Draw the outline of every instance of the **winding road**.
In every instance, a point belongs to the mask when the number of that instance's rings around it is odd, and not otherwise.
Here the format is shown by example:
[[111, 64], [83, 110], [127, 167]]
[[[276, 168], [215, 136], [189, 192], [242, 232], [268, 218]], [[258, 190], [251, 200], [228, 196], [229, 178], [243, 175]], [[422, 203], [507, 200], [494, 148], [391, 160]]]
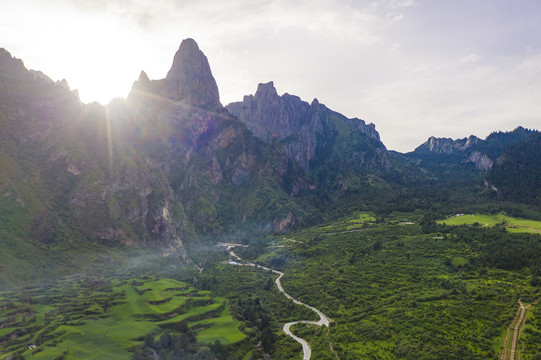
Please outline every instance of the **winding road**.
[[[263, 266], [248, 262], [238, 263], [230, 261], [230, 265], [251, 266], [273, 272], [279, 275], [275, 282], [279, 291], [283, 293], [287, 298], [292, 300], [296, 304], [304, 306], [317, 313], [320, 318], [318, 321], [301, 320], [287, 323], [282, 327], [285, 333], [301, 344], [303, 351], [303, 360], [309, 360], [311, 356], [311, 348], [307, 341], [301, 338], [296, 336], [290, 331], [290, 327], [300, 323], [312, 324], [320, 326], [324, 325], [328, 327], [331, 319], [324, 314], [318, 309], [302, 302], [294, 298], [284, 291], [280, 281], [284, 273], [280, 271], [268, 268]], [[232, 248], [244, 245], [229, 243], [219, 243], [218, 246], [225, 248], [234, 259], [241, 261], [244, 261], [240, 257], [231, 250]]]

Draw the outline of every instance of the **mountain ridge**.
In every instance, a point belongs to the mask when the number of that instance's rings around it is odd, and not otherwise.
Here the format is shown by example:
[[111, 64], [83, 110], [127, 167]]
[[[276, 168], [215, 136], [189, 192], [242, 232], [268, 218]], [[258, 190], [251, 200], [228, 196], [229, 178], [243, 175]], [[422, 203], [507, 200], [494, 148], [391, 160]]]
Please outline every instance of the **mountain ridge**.
[[412, 152], [407, 154], [414, 157], [430, 154], [437, 156], [437, 154], [455, 157], [465, 163], [473, 163], [477, 168], [486, 172], [491, 169], [494, 163], [498, 160], [506, 146], [522, 141], [537, 132], [520, 126], [509, 132], [495, 131], [488, 135], [484, 140], [472, 135], [466, 138], [458, 139], [430, 137], [426, 142], [420, 145]]
[[[381, 141], [374, 125], [357, 118], [349, 118], [330, 109], [315, 99], [310, 103], [286, 93], [279, 96], [273, 82], [259, 84], [255, 93], [224, 107], [220, 102], [218, 89], [207, 58], [193, 39], [185, 39], [180, 45], [170, 70], [163, 79], [152, 80], [142, 70], [126, 99], [117, 99], [105, 106], [81, 103], [76, 91], [71, 90], [65, 81], [54, 82], [41, 72], [27, 70], [22, 61], [13, 57], [4, 49], [0, 49], [0, 201], [2, 232], [16, 250], [8, 256], [21, 256], [22, 249], [34, 247], [56, 254], [60, 250], [90, 247], [151, 248], [187, 261], [187, 252], [205, 239], [228, 234], [236, 236], [282, 232], [350, 210], [365, 210], [384, 201], [390, 204], [415, 203], [417, 194], [435, 183], [445, 184], [458, 179], [482, 194], [483, 188], [478, 184], [508, 146], [523, 140], [532, 131], [521, 128], [510, 134], [495, 133], [483, 140], [473, 137], [457, 140], [431, 138], [410, 154], [390, 152]], [[1, 260], [7, 263], [7, 251]]]
[[[355, 130], [376, 140], [378, 144], [383, 150], [384, 146], [379, 140], [379, 136], [374, 124], [366, 124], [363, 120], [356, 118], [350, 119], [327, 108], [316, 99], [310, 104], [302, 100], [297, 96], [285, 93], [279, 97], [273, 82], [260, 83], [254, 95], [244, 96], [243, 102], [234, 102], [227, 105], [226, 109], [231, 113], [236, 116], [260, 139], [269, 143], [277, 139], [283, 146], [289, 159], [295, 160], [305, 171], [309, 172], [317, 162], [322, 163], [321, 155], [317, 154], [318, 150], [335, 141], [336, 135]], [[329, 152], [331, 149], [323, 150]]]

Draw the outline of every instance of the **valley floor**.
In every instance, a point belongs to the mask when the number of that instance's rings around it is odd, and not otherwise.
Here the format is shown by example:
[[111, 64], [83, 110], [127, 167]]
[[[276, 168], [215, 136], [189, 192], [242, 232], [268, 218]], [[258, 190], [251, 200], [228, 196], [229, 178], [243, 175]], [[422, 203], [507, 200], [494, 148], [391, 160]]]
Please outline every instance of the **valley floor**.
[[[201, 271], [189, 270], [182, 279], [147, 274], [101, 276], [75, 275], [53, 282], [0, 293], [0, 359], [93, 359], [104, 358], [127, 359], [235, 359], [250, 360], [267, 359], [286, 360], [308, 358], [325, 360], [372, 359], [510, 359], [535, 359], [541, 356], [541, 287], [541, 236], [534, 233], [516, 233], [517, 226], [507, 230], [504, 224], [516, 224], [520, 219], [506, 217], [503, 225], [501, 215], [474, 215], [475, 222], [450, 226], [447, 220], [436, 222], [419, 213], [393, 213], [382, 219], [368, 213], [359, 212], [333, 222], [274, 237], [241, 237], [233, 243], [211, 248], [204, 255], [205, 263]], [[535, 229], [540, 223], [529, 221], [527, 227]], [[525, 310], [517, 313], [519, 299]], [[465, 214], [452, 220], [469, 219]]]

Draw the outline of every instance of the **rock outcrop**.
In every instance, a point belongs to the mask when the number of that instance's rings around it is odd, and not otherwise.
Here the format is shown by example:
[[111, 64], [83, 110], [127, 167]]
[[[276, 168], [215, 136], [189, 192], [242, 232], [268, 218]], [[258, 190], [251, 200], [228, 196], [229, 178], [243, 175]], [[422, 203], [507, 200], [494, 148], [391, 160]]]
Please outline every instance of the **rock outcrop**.
[[267, 83], [258, 85], [255, 95], [251, 95], [245, 96], [242, 102], [232, 103], [227, 106], [228, 111], [239, 118], [251, 130], [253, 134], [264, 141], [268, 141], [274, 138], [282, 140], [298, 132], [308, 121], [306, 115], [310, 107], [308, 103], [302, 101], [299, 97], [286, 94], [280, 97], [277, 92], [272, 81]]
[[[504, 148], [510, 144], [514, 144], [529, 138], [534, 131], [528, 130], [518, 126], [513, 132], [494, 132], [487, 136], [484, 140], [472, 135], [467, 138], [458, 139], [430, 137], [426, 142], [417, 147], [414, 151], [410, 153], [410, 157], [422, 157], [426, 155], [441, 155], [463, 163], [473, 163], [479, 169], [486, 172], [491, 169], [493, 165], [500, 157]], [[449, 161], [434, 160], [439, 161], [444, 165]]]
[[255, 136], [269, 143], [276, 140], [282, 143], [288, 157], [298, 163], [303, 170], [310, 171], [313, 167], [315, 162], [321, 162], [316, 159], [318, 150], [325, 148], [340, 130], [338, 127], [343, 126], [347, 127], [343, 131], [357, 131], [379, 141], [379, 135], [373, 124], [366, 124], [363, 120], [356, 118], [350, 119], [327, 108], [316, 99], [310, 104], [293, 95], [286, 93], [279, 97], [272, 81], [271, 82], [259, 84], [254, 95], [246, 95], [242, 102], [235, 102], [226, 106], [228, 111], [239, 118], [252, 132]]
[[415, 152], [430, 152], [435, 153], [450, 154], [464, 151], [478, 144], [482, 140], [477, 137], [472, 135], [471, 137], [460, 139], [454, 140], [450, 138], [437, 138], [433, 136], [431, 137], [424, 143], [415, 149]]
[[[274, 151], [266, 144], [260, 141], [247, 129], [245, 125], [229, 113], [219, 102], [218, 90], [206, 57], [192, 39], [182, 40], [166, 78], [151, 81], [143, 71], [133, 86], [128, 99], [129, 105], [119, 113], [126, 114], [127, 109], [131, 109], [135, 117], [121, 119], [119, 123], [131, 123], [126, 135], [136, 148], [152, 157], [163, 170], [190, 217], [199, 229], [206, 232], [241, 219], [248, 213], [259, 221], [276, 215], [264, 215], [269, 207], [280, 209], [278, 216], [284, 216], [294, 208], [298, 208], [293, 199], [284, 200], [286, 196], [284, 181], [287, 171], [295, 171], [295, 166], [288, 166], [288, 159], [283, 151]], [[260, 190], [254, 185], [263, 181], [271, 183], [265, 196], [269, 197], [255, 208], [247, 202]], [[232, 204], [229, 192], [244, 188], [245, 198]], [[218, 224], [218, 220], [224, 221], [224, 216], [228, 219], [226, 224]], [[280, 206], [273, 204], [280, 198]], [[144, 139], [139, 136], [145, 134]]]
[[164, 79], [151, 81], [143, 70], [138, 79], [133, 85], [129, 98], [133, 101], [139, 101], [144, 99], [145, 94], [154, 94], [174, 101], [183, 103], [186, 106], [190, 106], [209, 109], [221, 108], [218, 88], [215, 80], [212, 74], [208, 60], [197, 44], [193, 39], [185, 39], [181, 43], [176, 53], [171, 67]]
[[[28, 205], [27, 219], [20, 219], [28, 222], [29, 238], [62, 248], [68, 243], [78, 243], [84, 247], [84, 241], [115, 246], [119, 245], [156, 248], [184, 253], [182, 239], [192, 234], [183, 208], [160, 167], [145, 154], [137, 151], [122, 137], [125, 130], [112, 126], [108, 111], [98, 104], [83, 105], [65, 81], [55, 82], [39, 71], [27, 70], [21, 60], [15, 59], [5, 50], [0, 51], [0, 157], [9, 159], [10, 167], [1, 169], [0, 189], [9, 188], [17, 194], [13, 202], [16, 207], [18, 199]], [[26, 176], [21, 175], [17, 169], [25, 169]], [[144, 82], [143, 74], [139, 79]]]
[[175, 54], [172, 66], [165, 79], [167, 93], [175, 100], [185, 100], [187, 103], [199, 106], [215, 107], [220, 105], [218, 88], [215, 80], [212, 74], [207, 58], [193, 39], [184, 39], [180, 45], [179, 49]]

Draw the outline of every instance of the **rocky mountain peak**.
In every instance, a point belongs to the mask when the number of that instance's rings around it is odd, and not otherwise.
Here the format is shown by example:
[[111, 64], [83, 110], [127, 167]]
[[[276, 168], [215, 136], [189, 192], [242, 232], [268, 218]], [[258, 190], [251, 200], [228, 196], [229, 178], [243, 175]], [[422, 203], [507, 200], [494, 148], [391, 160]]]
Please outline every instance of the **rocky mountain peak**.
[[[228, 111], [239, 118], [256, 137], [268, 142], [277, 140], [283, 143], [287, 157], [296, 162], [302, 169], [310, 171], [310, 162], [321, 164], [323, 160], [316, 162], [316, 150], [322, 154], [326, 151], [330, 151], [337, 137], [344, 139], [348, 131], [357, 131], [379, 141], [379, 136], [373, 124], [366, 124], [363, 120], [356, 118], [350, 119], [329, 109], [315, 98], [310, 105], [297, 96], [285, 93], [279, 97], [272, 81], [266, 83], [260, 83], [254, 95], [244, 96], [243, 102], [234, 102], [226, 106]], [[384, 148], [382, 143], [375, 145]], [[338, 134], [342, 128], [344, 134]], [[361, 153], [357, 148], [356, 153]]]
[[472, 135], [467, 138], [460, 139], [454, 140], [450, 138], [437, 138], [433, 136], [429, 137], [427, 141], [418, 147], [415, 151], [420, 152], [430, 152], [446, 154], [450, 154], [463, 152], [472, 147], [476, 145], [481, 141], [478, 137]]
[[145, 71], [141, 70], [138, 80], [135, 81], [132, 86], [132, 90], [128, 96], [131, 101], [141, 101], [142, 97], [144, 97], [146, 93], [151, 93], [152, 91], [151, 81]]
[[142, 70], [139, 76], [138, 81], [142, 84], [150, 84], [150, 80], [148, 76], [145, 71]]
[[13, 57], [9, 51], [4, 48], [0, 48], [0, 76], [11, 78], [13, 78], [19, 75], [27, 73], [27, 71], [24, 65], [22, 60]]
[[174, 57], [173, 63], [165, 79], [167, 95], [174, 100], [181, 101], [186, 101], [192, 105], [208, 107], [213, 107], [220, 106], [219, 94], [217, 85], [211, 71], [207, 57], [204, 54], [193, 39], [185, 39], [181, 43], [179, 48]]
[[257, 88], [255, 95], [256, 98], [271, 98], [278, 97], [278, 94], [273, 82], [274, 81], [271, 81], [267, 83], [260, 83]]
[[13, 58], [10, 52], [4, 48], [0, 48], [0, 63], [3, 63], [7, 61], [12, 61], [13, 59]]

